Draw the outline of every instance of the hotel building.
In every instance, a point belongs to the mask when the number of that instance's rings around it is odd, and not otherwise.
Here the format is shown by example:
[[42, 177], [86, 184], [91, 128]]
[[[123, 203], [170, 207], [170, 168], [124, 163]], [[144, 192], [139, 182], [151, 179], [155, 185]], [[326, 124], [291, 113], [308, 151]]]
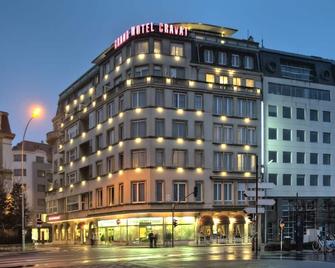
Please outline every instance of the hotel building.
[[279, 234], [279, 222], [282, 218], [285, 224], [284, 235], [294, 239], [297, 229], [298, 217], [304, 227], [305, 241], [309, 240], [307, 229], [321, 229], [335, 233], [335, 183], [334, 179], [335, 173], [334, 165], [335, 159], [333, 145], [335, 141], [334, 123], [335, 117], [335, 108], [334, 104], [335, 94], [335, 70], [333, 62], [317, 57], [305, 56], [274, 50], [262, 49], [260, 54], [262, 70], [264, 74], [263, 84], [264, 112], [264, 179], [277, 185], [267, 192], [267, 196], [276, 199], [276, 205], [269, 208], [266, 214], [265, 234], [268, 241], [278, 240]]
[[[170, 243], [173, 230], [174, 238], [179, 243], [199, 242], [213, 238], [220, 243], [249, 243], [252, 225], [242, 210], [249, 204], [243, 194], [247, 183], [255, 180], [255, 156], [260, 154], [261, 120], [261, 76], [259, 58], [259, 45], [251, 39], [243, 40], [232, 37], [237, 30], [212, 25], [188, 23], [182, 24], [155, 24], [149, 23], [133, 27], [120, 36], [113, 44], [94, 59], [92, 67], [59, 95], [57, 112], [53, 120], [53, 131], [47, 134], [48, 141], [53, 147], [53, 183], [47, 194], [48, 223], [52, 225], [54, 243], [61, 243], [114, 243], [140, 244], [147, 241], [149, 232], [158, 233], [158, 244]], [[172, 208], [178, 225], [172, 230]], [[197, 186], [197, 196], [192, 195]]]

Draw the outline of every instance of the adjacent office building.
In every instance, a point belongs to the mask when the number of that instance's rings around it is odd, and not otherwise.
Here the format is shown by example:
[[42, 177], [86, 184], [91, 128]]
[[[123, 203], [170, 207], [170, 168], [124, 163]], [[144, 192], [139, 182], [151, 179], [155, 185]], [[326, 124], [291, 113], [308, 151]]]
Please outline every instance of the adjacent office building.
[[334, 206], [335, 202], [335, 183], [334, 179], [335, 171], [334, 167], [335, 161], [334, 150], [335, 134], [334, 130], [335, 110], [334, 102], [335, 96], [335, 80], [334, 65], [331, 61], [316, 57], [310, 57], [266, 49], [261, 50], [261, 62], [264, 75], [263, 81], [264, 119], [264, 177], [266, 181], [274, 183], [275, 187], [267, 192], [268, 196], [276, 199], [276, 206], [270, 207], [266, 215], [266, 236], [268, 241], [278, 239], [280, 218], [285, 222], [284, 235], [294, 239], [295, 235], [298, 213], [301, 217], [304, 227], [305, 234], [308, 235], [307, 229], [315, 229], [324, 228], [328, 232], [335, 232]]
[[[243, 193], [247, 183], [255, 180], [255, 156], [260, 154], [262, 76], [260, 69], [258, 44], [251, 38], [244, 40], [232, 37], [237, 30], [222, 27], [196, 23], [178, 24], [156, 24], [149, 23], [132, 27], [115, 40], [113, 44], [94, 59], [93, 66], [60, 94], [57, 112], [53, 120], [53, 131], [47, 134], [48, 141], [53, 147], [53, 183], [48, 190], [47, 199], [48, 222], [52, 225], [54, 243], [89, 243], [93, 241], [101, 243], [143, 243], [151, 231], [158, 234], [159, 243], [169, 243], [173, 232], [176, 241], [190, 242], [214, 239], [220, 243], [250, 243], [251, 224], [242, 209], [249, 205]], [[172, 208], [178, 225], [172, 230]], [[197, 190], [197, 195], [193, 196], [194, 186]]]

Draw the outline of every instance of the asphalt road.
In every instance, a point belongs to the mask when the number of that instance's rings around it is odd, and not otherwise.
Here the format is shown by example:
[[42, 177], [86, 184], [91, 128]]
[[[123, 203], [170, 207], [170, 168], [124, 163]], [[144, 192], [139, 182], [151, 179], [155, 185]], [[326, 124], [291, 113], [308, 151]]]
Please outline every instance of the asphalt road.
[[81, 246], [79, 247], [44, 247], [34, 251], [22, 253], [0, 253], [0, 268], [38, 267], [69, 267], [73, 266], [76, 268], [103, 267], [120, 268], [118, 267], [131, 268], [151, 267], [149, 268], [166, 267], [172, 268], [177, 267], [190, 267], [213, 268], [222, 267], [226, 268], [235, 267], [251, 268], [255, 267], [260, 268], [272, 268], [287, 267], [308, 268], [313, 267], [322, 268], [335, 267], [335, 254], [328, 254], [326, 257], [322, 254], [315, 254], [311, 252], [299, 253], [264, 253], [256, 259], [249, 247], [231, 247], [225, 246], [160, 248], [152, 248], [112, 247], [108, 248], [102, 247], [93, 247]]

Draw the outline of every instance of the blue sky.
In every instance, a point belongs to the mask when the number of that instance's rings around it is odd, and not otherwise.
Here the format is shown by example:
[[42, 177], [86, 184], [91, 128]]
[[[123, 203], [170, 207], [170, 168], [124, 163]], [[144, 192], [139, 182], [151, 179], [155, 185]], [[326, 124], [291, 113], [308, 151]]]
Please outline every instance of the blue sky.
[[242, 1], [208, 0], [204, 1], [196, 0], [143, 1], [81, 0], [20, 0], [0, 0], [0, 109], [9, 112], [12, 131], [16, 134], [15, 143], [21, 140], [25, 124], [29, 116], [27, 110], [30, 104], [39, 103], [46, 108], [45, 118], [33, 122], [27, 134], [27, 139], [38, 141], [45, 140], [45, 134], [52, 129], [51, 119], [55, 115], [59, 93], [63, 90], [91, 66], [91, 61], [121, 33], [132, 25], [147, 22], [201, 22], [234, 28], [239, 30], [235, 37], [246, 38], [248, 31], [259, 43], [263, 39], [265, 47], [335, 59], [335, 17], [333, 13], [335, 9], [335, 1], [289, 0], [274, 1], [266, 0]]

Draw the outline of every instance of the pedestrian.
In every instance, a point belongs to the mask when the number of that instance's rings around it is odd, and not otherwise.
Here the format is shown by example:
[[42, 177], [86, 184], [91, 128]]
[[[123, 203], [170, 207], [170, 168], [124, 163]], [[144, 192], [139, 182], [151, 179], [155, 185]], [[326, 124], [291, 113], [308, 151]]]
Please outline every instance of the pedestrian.
[[148, 236], [150, 244], [150, 248], [153, 248], [154, 234], [152, 232], [151, 230]]
[[154, 234], [153, 240], [155, 249], [157, 246], [158, 234], [156, 234], [158, 233]]

